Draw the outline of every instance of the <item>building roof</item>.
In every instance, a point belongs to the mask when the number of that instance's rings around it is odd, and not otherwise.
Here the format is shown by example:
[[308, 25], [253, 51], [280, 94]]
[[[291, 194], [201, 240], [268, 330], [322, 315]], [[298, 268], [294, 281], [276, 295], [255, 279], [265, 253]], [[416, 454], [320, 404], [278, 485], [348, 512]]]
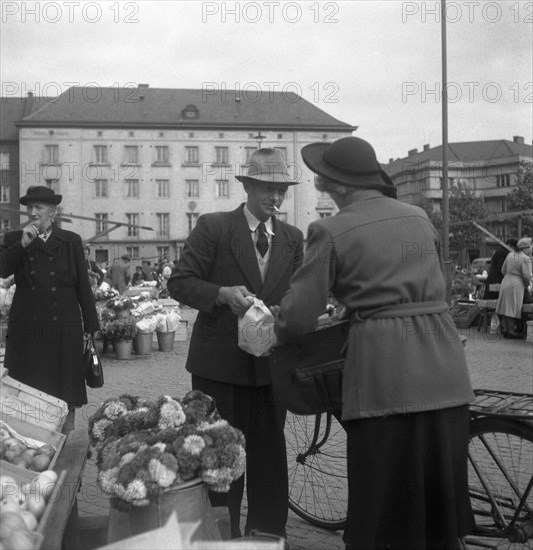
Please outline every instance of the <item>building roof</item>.
[[[448, 162], [488, 161], [502, 158], [522, 156], [533, 157], [533, 146], [523, 142], [523, 138], [517, 137], [512, 141], [503, 139], [499, 140], [495, 140], [449, 143]], [[406, 169], [407, 165], [421, 165], [427, 162], [442, 162], [442, 145], [432, 148], [428, 148], [420, 152], [414, 152], [406, 157], [400, 159], [396, 159], [383, 166], [384, 170], [391, 176], [403, 171]]]
[[18, 141], [19, 137], [17, 128], [15, 123], [23, 118], [25, 114], [30, 113], [46, 104], [49, 100], [43, 97], [27, 96], [29, 97], [0, 97], [0, 140], [5, 141]]
[[173, 89], [150, 88], [146, 84], [135, 88], [109, 88], [72, 87], [21, 121], [20, 126], [106, 127], [233, 128], [311, 129], [345, 131], [354, 131], [357, 127], [336, 119], [293, 92], [260, 91], [255, 89], [241, 91], [231, 90]]

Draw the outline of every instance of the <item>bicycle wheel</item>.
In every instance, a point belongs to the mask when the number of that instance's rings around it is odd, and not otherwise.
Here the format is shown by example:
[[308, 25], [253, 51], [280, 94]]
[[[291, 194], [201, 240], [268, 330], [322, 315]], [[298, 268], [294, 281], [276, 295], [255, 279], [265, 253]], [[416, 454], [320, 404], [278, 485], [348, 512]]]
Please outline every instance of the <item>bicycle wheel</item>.
[[490, 541], [490, 548], [505, 549], [530, 549], [533, 538], [533, 469], [533, 428], [525, 424], [509, 419], [490, 417], [484, 417], [471, 421], [469, 449], [469, 491], [476, 524], [474, 535]]
[[331, 414], [304, 416], [288, 413], [285, 428], [287, 449], [289, 480], [289, 507], [298, 515], [313, 525], [334, 530], [343, 529], [346, 523], [348, 497], [346, 455], [346, 434], [339, 422]]

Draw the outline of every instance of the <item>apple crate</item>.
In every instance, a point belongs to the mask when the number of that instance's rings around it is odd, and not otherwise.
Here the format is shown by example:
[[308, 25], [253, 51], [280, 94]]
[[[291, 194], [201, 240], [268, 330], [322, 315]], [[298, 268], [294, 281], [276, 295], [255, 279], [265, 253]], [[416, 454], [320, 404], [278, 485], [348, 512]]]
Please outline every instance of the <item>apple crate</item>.
[[[49, 499], [35, 531], [32, 533], [34, 545], [32, 550], [39, 550], [44, 539], [44, 536], [53, 507], [61, 495], [62, 488], [67, 471], [63, 470], [60, 474], [54, 488], [54, 490]], [[2, 461], [1, 468], [1, 475], [13, 478], [19, 485], [30, 482], [37, 477], [38, 473], [24, 469], [4, 461]]]
[[7, 375], [0, 378], [0, 392], [1, 398], [0, 411], [10, 416], [14, 416], [23, 421], [30, 422], [36, 424], [54, 431], [60, 431], [66, 419], [68, 412], [68, 407], [67, 403], [46, 393], [40, 391], [28, 385], [17, 381]]
[[[47, 469], [53, 469], [54, 466], [64, 445], [66, 438], [64, 434], [56, 432], [37, 424], [21, 420], [15, 416], [8, 415], [2, 412], [0, 414], [0, 420], [5, 423], [14, 430], [21, 436], [30, 438], [46, 444], [52, 445], [56, 450]], [[25, 468], [20, 468], [35, 475], [39, 473]], [[5, 464], [11, 464], [3, 459], [1, 462], [2, 471]]]

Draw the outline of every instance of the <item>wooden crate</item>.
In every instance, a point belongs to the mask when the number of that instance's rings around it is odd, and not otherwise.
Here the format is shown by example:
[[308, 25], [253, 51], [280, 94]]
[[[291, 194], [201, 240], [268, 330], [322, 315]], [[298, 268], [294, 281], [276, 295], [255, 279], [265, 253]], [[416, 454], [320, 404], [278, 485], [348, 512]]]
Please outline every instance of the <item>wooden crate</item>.
[[[33, 537], [34, 543], [33, 550], [39, 550], [43, 541], [45, 532], [47, 528], [52, 509], [57, 498], [61, 493], [64, 480], [67, 472], [65, 470], [60, 473], [58, 480], [55, 485], [54, 490], [47, 503], [44, 512], [40, 519], [35, 532], [33, 532]], [[2, 461], [1, 467], [2, 475], [12, 477], [19, 485], [30, 482], [39, 474], [16, 466], [6, 462]]]
[[[0, 415], [0, 420], [6, 424], [22, 436], [30, 438], [46, 444], [52, 445], [56, 450], [47, 469], [53, 469], [59, 455], [64, 445], [66, 438], [64, 434], [53, 431], [43, 426], [22, 420], [14, 416], [8, 415], [2, 412]], [[1, 465], [2, 471], [6, 464], [15, 467], [7, 461], [1, 460]], [[19, 468], [36, 476], [37, 472], [23, 468]]]
[[44, 392], [42, 392], [30, 386], [17, 381], [7, 375], [0, 378], [0, 394], [1, 398], [0, 411], [10, 416], [14, 416], [23, 421], [31, 422], [54, 431], [60, 431], [66, 419], [68, 412], [68, 408], [67, 403]]

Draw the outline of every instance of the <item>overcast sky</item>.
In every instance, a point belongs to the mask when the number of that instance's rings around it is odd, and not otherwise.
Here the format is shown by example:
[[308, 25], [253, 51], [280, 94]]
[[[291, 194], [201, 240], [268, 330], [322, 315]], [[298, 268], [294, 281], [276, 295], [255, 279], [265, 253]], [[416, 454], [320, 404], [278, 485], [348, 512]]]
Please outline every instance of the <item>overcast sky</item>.
[[[177, 1], [21, 2], [3, 0], [0, 52], [2, 96], [20, 96], [31, 90], [39, 95], [57, 95], [74, 82], [80, 85], [121, 86], [143, 83], [162, 88], [240, 89], [253, 100], [258, 89], [296, 92], [336, 118], [360, 128], [356, 134], [374, 144], [380, 161], [406, 156], [409, 149], [442, 144], [440, 2], [389, 0], [314, 1], [218, 2]], [[533, 3], [519, 0], [447, 1], [448, 78], [449, 84], [449, 142], [510, 138], [520, 134], [531, 144], [533, 95], [532, 56]]]

